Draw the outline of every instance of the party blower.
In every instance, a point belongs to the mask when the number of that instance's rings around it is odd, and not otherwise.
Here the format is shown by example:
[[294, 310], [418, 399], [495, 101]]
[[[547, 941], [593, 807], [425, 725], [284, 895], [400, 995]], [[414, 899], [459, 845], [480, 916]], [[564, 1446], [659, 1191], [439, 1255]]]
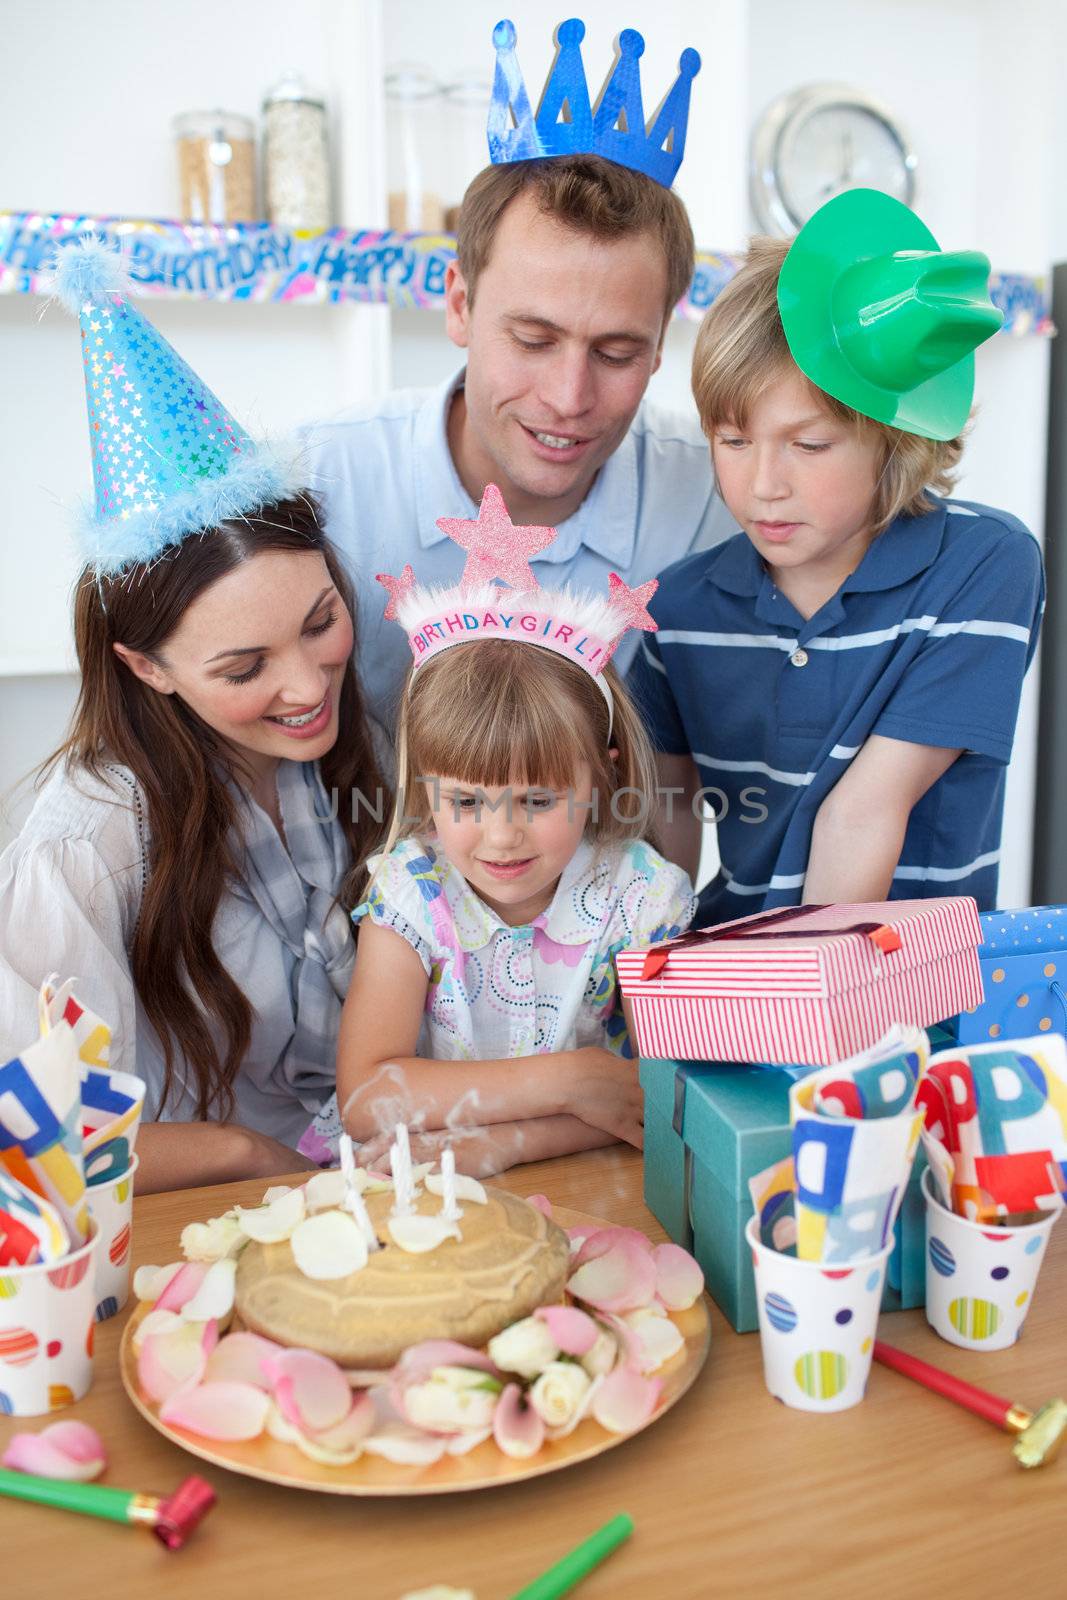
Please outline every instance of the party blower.
[[1005, 1431], [1016, 1435], [1012, 1453], [1021, 1466], [1028, 1468], [1043, 1465], [1057, 1453], [1067, 1428], [1067, 1401], [1061, 1398], [1050, 1399], [1034, 1412], [973, 1385], [918, 1358], [877, 1340], [873, 1350], [874, 1359], [976, 1414]]
[[26, 1474], [15, 1470], [0, 1469], [0, 1495], [47, 1505], [117, 1522], [148, 1527], [168, 1550], [177, 1550], [183, 1545], [216, 1500], [215, 1490], [203, 1479], [194, 1475], [183, 1480], [174, 1492], [164, 1497], [128, 1491], [105, 1485], [60, 1480]]

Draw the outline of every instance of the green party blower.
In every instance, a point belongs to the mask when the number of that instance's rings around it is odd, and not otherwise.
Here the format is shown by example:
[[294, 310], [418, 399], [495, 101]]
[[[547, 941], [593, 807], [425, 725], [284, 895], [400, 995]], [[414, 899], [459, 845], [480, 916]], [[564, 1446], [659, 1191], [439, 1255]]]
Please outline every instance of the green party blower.
[[12, 1470], [0, 1469], [0, 1495], [47, 1505], [129, 1525], [148, 1526], [169, 1551], [180, 1548], [216, 1500], [215, 1490], [204, 1480], [194, 1475], [187, 1477], [170, 1496], [153, 1496], [104, 1485], [69, 1481], [31, 1475]]
[[568, 1593], [633, 1532], [633, 1520], [629, 1515], [621, 1514], [614, 1517], [550, 1568], [514, 1595], [511, 1600], [554, 1600]]

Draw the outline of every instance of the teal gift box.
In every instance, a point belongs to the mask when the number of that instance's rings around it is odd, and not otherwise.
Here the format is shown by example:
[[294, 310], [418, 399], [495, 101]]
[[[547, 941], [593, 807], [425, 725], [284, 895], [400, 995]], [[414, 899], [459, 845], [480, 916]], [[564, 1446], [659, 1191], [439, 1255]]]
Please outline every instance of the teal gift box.
[[1058, 905], [979, 914], [984, 939], [978, 950], [985, 997], [981, 1005], [963, 1012], [954, 1021], [952, 1042], [963, 1045], [1035, 1037], [1046, 1031], [1067, 1033], [1067, 906]]
[[[753, 1211], [747, 1180], [790, 1154], [789, 1090], [796, 1076], [809, 1069], [644, 1060], [640, 1070], [645, 1096], [644, 1155], [644, 1201], [672, 1238], [695, 1255], [704, 1273], [709, 1293], [737, 1332], [754, 1331], [758, 1325], [754, 1278], [743, 1230]], [[882, 1307], [888, 1311], [923, 1304], [925, 1293], [925, 1215], [919, 1180], [924, 1162], [919, 1154], [897, 1221], [897, 1243], [890, 1260]]]

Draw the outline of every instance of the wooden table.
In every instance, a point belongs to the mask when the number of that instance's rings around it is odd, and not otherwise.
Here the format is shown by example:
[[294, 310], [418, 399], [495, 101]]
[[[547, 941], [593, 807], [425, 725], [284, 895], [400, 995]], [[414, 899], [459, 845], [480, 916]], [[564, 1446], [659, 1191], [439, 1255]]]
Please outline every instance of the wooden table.
[[[949, 1600], [1067, 1595], [1067, 1458], [1028, 1473], [1014, 1463], [1007, 1435], [876, 1365], [862, 1406], [828, 1417], [792, 1411], [774, 1402], [763, 1387], [758, 1335], [736, 1336], [715, 1308], [709, 1363], [687, 1398], [652, 1428], [589, 1464], [506, 1488], [423, 1500], [344, 1499], [274, 1487], [209, 1467], [157, 1435], [131, 1407], [119, 1382], [116, 1354], [126, 1312], [97, 1328], [96, 1380], [88, 1397], [62, 1415], [87, 1420], [103, 1434], [111, 1456], [105, 1481], [150, 1492], [168, 1492], [187, 1472], [202, 1472], [216, 1487], [220, 1500], [185, 1550], [170, 1555], [150, 1534], [47, 1509], [0, 1500], [0, 1592], [7, 1599], [113, 1600], [116, 1595], [229, 1600], [331, 1596], [389, 1600], [436, 1581], [471, 1587], [479, 1600], [503, 1600], [614, 1513], [629, 1510], [637, 1524], [633, 1538], [577, 1590], [583, 1600], [724, 1600], [761, 1595], [789, 1600]], [[1067, 1224], [1054, 1233], [1024, 1337], [1014, 1349], [982, 1356], [940, 1342], [917, 1311], [884, 1318], [880, 1330], [886, 1339], [1030, 1407], [1067, 1388]], [[642, 1203], [640, 1157], [617, 1148], [518, 1169], [500, 1181], [517, 1193], [547, 1192], [555, 1202], [664, 1236]], [[174, 1260], [180, 1226], [259, 1199], [265, 1185], [259, 1182], [140, 1198], [135, 1209], [134, 1261]], [[12, 1432], [44, 1423], [0, 1418], [0, 1450]]]

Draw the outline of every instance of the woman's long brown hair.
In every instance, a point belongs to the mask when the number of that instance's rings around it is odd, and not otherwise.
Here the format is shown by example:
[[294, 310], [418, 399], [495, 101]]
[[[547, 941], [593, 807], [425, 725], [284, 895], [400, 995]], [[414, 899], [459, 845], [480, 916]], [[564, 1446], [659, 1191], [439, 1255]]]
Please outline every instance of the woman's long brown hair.
[[[137, 565], [110, 579], [83, 572], [76, 589], [73, 623], [82, 682], [67, 739], [42, 769], [46, 773], [62, 760], [106, 780], [106, 765], [116, 762], [131, 769], [145, 803], [149, 847], [147, 880], [129, 955], [135, 989], [165, 1053], [164, 1104], [169, 1096], [180, 1058], [196, 1084], [199, 1117], [229, 1117], [235, 1105], [233, 1088], [251, 1037], [252, 1006], [216, 955], [211, 932], [224, 886], [241, 875], [230, 837], [238, 815], [224, 775], [235, 768], [234, 752], [175, 694], [161, 694], [147, 685], [122, 663], [112, 648], [115, 641], [151, 657], [158, 655], [191, 603], [214, 582], [263, 550], [319, 552], [356, 625], [352, 584], [321, 528], [315, 501], [301, 496], [186, 539], [150, 565]], [[348, 803], [351, 796], [383, 794], [384, 784], [370, 736], [358, 676], [350, 659], [342, 679], [337, 742], [319, 764], [325, 789], [340, 796], [338, 815], [356, 866], [373, 851], [380, 829], [371, 814]], [[220, 1052], [212, 1036], [213, 1024], [225, 1042]]]

